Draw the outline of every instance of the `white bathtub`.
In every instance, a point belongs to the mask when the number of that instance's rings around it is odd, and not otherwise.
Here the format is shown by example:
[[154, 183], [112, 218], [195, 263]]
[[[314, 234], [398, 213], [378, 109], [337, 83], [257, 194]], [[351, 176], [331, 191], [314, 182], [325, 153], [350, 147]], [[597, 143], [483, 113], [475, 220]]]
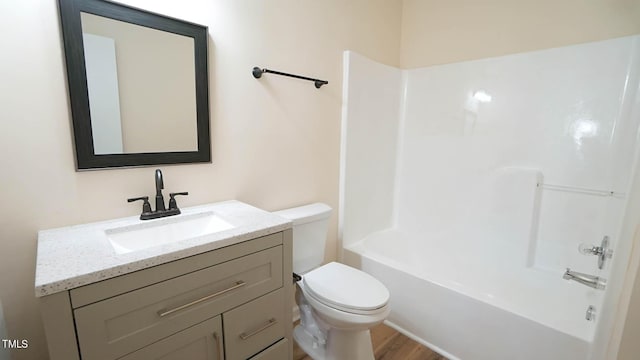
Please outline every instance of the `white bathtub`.
[[[615, 317], [628, 250], [632, 241], [632, 231], [620, 232], [625, 213], [629, 185], [640, 144], [636, 138], [639, 127], [637, 92], [640, 76], [640, 37], [635, 36], [506, 56], [405, 70], [381, 64], [354, 53], [345, 52], [341, 151], [339, 233], [346, 263], [377, 276], [390, 290], [392, 311], [389, 321], [398, 328], [449, 357], [467, 360], [498, 360], [531, 359], [570, 360], [603, 359]], [[615, 256], [600, 270], [595, 257], [579, 253], [579, 244], [599, 244], [605, 235], [611, 238]], [[610, 280], [604, 292], [561, 278], [566, 268]], [[596, 321], [587, 321], [584, 314], [590, 305], [596, 308]]]
[[345, 248], [344, 262], [374, 275], [390, 289], [392, 311], [388, 321], [393, 327], [451, 359], [474, 360], [514, 360], [518, 359], [583, 360], [588, 358], [589, 345], [593, 337], [595, 323], [585, 321], [585, 310], [598, 294], [582, 285], [562, 280], [562, 274], [524, 267], [515, 268], [510, 264], [480, 250], [463, 252], [442, 248], [443, 244], [455, 244], [455, 241], [441, 242], [437, 252], [431, 251], [433, 243], [392, 229], [372, 234], [356, 244]]

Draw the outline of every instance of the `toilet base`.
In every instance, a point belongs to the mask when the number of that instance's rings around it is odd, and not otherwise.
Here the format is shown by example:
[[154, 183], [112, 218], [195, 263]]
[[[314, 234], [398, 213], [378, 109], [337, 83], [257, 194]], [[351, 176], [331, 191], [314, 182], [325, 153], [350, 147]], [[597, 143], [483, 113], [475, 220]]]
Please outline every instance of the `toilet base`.
[[293, 331], [293, 336], [296, 342], [301, 349], [310, 357], [315, 360], [326, 360], [325, 351], [326, 351], [325, 346], [321, 345], [314, 345], [314, 339], [303, 329], [302, 325], [297, 325]]
[[300, 348], [308, 354], [313, 360], [374, 360], [374, 354], [369, 330], [359, 330], [353, 331], [331, 328], [328, 333], [327, 343], [325, 346], [317, 345], [314, 347], [312, 337], [306, 333], [299, 324], [294, 330], [293, 335]]

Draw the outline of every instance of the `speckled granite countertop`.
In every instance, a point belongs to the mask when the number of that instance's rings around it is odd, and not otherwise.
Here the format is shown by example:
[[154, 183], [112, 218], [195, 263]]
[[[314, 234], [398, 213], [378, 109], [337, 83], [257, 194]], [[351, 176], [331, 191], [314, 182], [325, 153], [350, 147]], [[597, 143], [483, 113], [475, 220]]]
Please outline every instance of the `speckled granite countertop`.
[[[291, 228], [291, 221], [238, 201], [227, 201], [181, 209], [182, 214], [160, 219], [141, 221], [137, 216], [54, 229], [39, 231], [38, 238], [35, 289], [36, 296], [41, 297], [154, 266], [278, 232]], [[117, 254], [104, 231], [139, 224], [150, 227], [204, 212], [212, 212], [235, 227], [230, 229], [177, 242], [155, 246], [123, 254]]]

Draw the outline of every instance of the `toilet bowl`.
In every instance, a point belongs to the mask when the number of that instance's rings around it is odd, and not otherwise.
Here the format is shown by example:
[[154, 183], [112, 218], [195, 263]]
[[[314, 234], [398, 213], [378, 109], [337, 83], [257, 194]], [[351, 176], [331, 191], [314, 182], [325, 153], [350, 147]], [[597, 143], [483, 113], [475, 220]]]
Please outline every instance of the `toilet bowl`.
[[331, 208], [324, 204], [318, 203], [280, 211], [275, 213], [293, 221], [293, 255], [294, 271], [303, 277], [297, 284], [296, 302], [300, 311], [300, 324], [294, 330], [294, 337], [299, 346], [314, 360], [374, 360], [369, 328], [383, 321], [389, 314], [389, 292], [382, 283], [367, 273], [340, 263], [333, 262], [320, 266], [324, 258], [324, 246], [326, 239]]
[[[390, 310], [388, 304], [389, 294], [387, 289], [376, 279], [361, 271], [336, 262], [331, 262], [306, 274], [298, 284], [298, 289], [312, 310], [313, 321], [320, 324], [318, 327], [324, 330], [324, 341], [313, 338], [313, 332], [305, 331], [305, 324], [298, 325], [294, 331], [294, 336], [300, 347], [314, 359], [348, 360], [374, 360], [369, 328], [383, 321], [389, 314]], [[304, 306], [304, 302], [298, 299], [298, 304]]]

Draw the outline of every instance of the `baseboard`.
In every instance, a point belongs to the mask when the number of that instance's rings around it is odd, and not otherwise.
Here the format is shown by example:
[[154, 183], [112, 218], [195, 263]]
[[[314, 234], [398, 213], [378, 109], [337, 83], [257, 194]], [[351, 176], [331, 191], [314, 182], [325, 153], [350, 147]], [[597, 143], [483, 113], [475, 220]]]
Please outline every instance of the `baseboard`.
[[408, 331], [400, 326], [388, 320], [385, 320], [384, 323], [390, 327], [394, 329], [413, 340], [427, 347], [445, 357], [450, 360], [461, 360], [461, 359], [428, 342], [412, 333], [412, 332]]

